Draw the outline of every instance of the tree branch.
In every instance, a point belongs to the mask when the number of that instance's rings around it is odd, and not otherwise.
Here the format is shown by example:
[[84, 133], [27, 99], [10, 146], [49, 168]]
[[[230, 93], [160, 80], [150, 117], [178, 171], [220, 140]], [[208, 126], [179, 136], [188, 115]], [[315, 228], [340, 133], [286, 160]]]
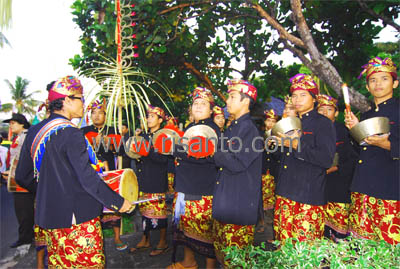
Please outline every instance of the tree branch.
[[169, 8], [162, 11], [157, 14], [162, 15], [175, 10], [187, 7], [196, 6], [205, 4], [209, 4], [213, 2], [211, 1], [201, 1], [203, 2], [191, 3], [183, 3]]
[[400, 25], [396, 24], [393, 20], [383, 15], [380, 15], [370, 8], [368, 6], [365, 2], [361, 0], [357, 0], [357, 1], [363, 10], [374, 17], [383, 21], [384, 23], [393, 27], [400, 33]]
[[279, 32], [281, 38], [287, 39], [288, 40], [297, 46], [305, 48], [305, 45], [303, 41], [297, 37], [287, 32], [285, 28], [277, 21], [272, 17], [258, 4], [252, 4], [252, 8], [256, 10], [260, 15], [263, 18], [274, 28]]
[[182, 63], [184, 65], [182, 66], [199, 79], [199, 81], [203, 82], [208, 89], [209, 89], [217, 95], [225, 102], [226, 102], [226, 98], [225, 97], [222, 93], [217, 90], [216, 90], [211, 81], [208, 77], [207, 75], [203, 74], [195, 67], [194, 67], [192, 63], [186, 62], [184, 59]]

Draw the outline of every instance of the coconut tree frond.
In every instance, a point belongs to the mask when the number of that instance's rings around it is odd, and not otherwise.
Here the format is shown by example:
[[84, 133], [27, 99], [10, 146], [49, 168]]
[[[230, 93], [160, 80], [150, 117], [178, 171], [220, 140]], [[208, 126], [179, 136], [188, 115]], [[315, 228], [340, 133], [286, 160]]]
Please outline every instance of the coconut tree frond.
[[12, 10], [12, 0], [1, 0], [0, 3], [0, 29], [6, 29], [10, 27], [11, 26]]
[[91, 102], [101, 96], [107, 97], [108, 101], [106, 112], [106, 125], [110, 126], [114, 125], [117, 130], [117, 119], [122, 118], [122, 109], [130, 112], [126, 114], [129, 123], [130, 118], [135, 125], [135, 112], [139, 114], [142, 125], [147, 131], [146, 116], [146, 111], [148, 104], [150, 104], [149, 94], [156, 96], [164, 105], [167, 111], [172, 114], [170, 110], [156, 89], [150, 85], [156, 86], [166, 93], [169, 98], [171, 94], [170, 90], [154, 76], [143, 72], [139, 69], [130, 67], [130, 68], [119, 69], [115, 60], [102, 57], [103, 61], [96, 63], [100, 64], [100, 67], [81, 72], [86, 76], [94, 78], [103, 89], [96, 93]]
[[6, 45], [7, 45], [11, 47], [11, 45], [7, 38], [6, 37], [1, 31], [0, 34], [0, 48], [3, 48], [5, 44]]
[[9, 112], [13, 110], [13, 104], [11, 103], [4, 103], [6, 104], [2, 104], [1, 107], [0, 112]]

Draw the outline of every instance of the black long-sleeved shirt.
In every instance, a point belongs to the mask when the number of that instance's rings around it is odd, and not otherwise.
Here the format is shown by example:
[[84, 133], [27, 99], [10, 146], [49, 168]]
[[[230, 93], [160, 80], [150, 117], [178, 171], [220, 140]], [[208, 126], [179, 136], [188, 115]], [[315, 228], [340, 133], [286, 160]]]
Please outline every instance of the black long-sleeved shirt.
[[221, 143], [222, 147], [214, 155], [215, 164], [220, 167], [215, 187], [213, 205], [213, 218], [225, 223], [241, 225], [256, 225], [258, 217], [258, 212], [261, 196], [262, 151], [264, 147], [263, 140], [256, 127], [252, 121], [249, 112], [236, 120], [234, 120], [224, 133], [225, 139]]
[[326, 170], [331, 167], [336, 149], [336, 137], [334, 125], [329, 119], [318, 113], [315, 109], [302, 116], [301, 121], [303, 130], [299, 145], [297, 150], [293, 149], [292, 153], [286, 152], [282, 155], [281, 164], [276, 190], [276, 194], [301, 203], [315, 205], [322, 205], [326, 204], [325, 190], [326, 176]]
[[[193, 157], [189, 157], [186, 152], [182, 152], [182, 147], [176, 147], [172, 155], [176, 157], [175, 180], [175, 190], [186, 194], [206, 196], [213, 195], [213, 192], [217, 174], [217, 168], [211, 157], [197, 159]], [[186, 129], [188, 129], [193, 126], [200, 125], [206, 125], [212, 128], [216, 132], [218, 139], [220, 136], [220, 131], [218, 126], [214, 123], [212, 118], [208, 118], [195, 123], [189, 124]]]
[[389, 140], [391, 144], [391, 150], [386, 150], [376, 146], [365, 146], [359, 147], [360, 151], [360, 155], [356, 165], [351, 191], [366, 194], [378, 198], [388, 200], [400, 200], [400, 164], [399, 160], [400, 156], [399, 133], [399, 118], [400, 110], [399, 99], [391, 98], [361, 115], [361, 121], [367, 119], [374, 117], [385, 117], [389, 118], [390, 130]]
[[358, 155], [354, 150], [352, 146], [350, 137], [349, 132], [345, 126], [342, 123], [336, 122], [334, 124], [336, 132], [336, 152], [339, 157], [338, 166], [337, 164], [338, 170], [327, 175], [326, 188], [326, 192], [327, 201], [330, 202], [351, 203], [351, 195], [350, 188], [353, 176], [355, 166]]
[[[163, 193], [167, 191], [168, 187], [168, 174], [167, 176], [168, 160], [169, 156], [158, 153], [154, 151], [154, 148], [151, 148], [148, 156], [143, 156], [136, 161], [137, 169], [137, 174], [139, 186], [139, 190], [146, 193]], [[146, 134], [140, 134], [146, 141], [150, 141], [152, 139], [153, 133]]]
[[[46, 144], [46, 149], [42, 159], [39, 178], [36, 190], [36, 200], [35, 223], [41, 227], [50, 229], [57, 228], [70, 228], [74, 216], [76, 220], [76, 224], [82, 223], [92, 219], [100, 215], [104, 206], [117, 211], [123, 206], [124, 199], [115, 192], [111, 190], [95, 171], [92, 167], [90, 162], [85, 139], [81, 130], [74, 127], [68, 127], [58, 131], [50, 137]], [[34, 139], [41, 128], [51, 120], [58, 118], [64, 118], [63, 116], [53, 113], [49, 118], [30, 128], [22, 148], [19, 161], [16, 172], [16, 180], [18, 184], [29, 189], [35, 188], [36, 182], [34, 178], [34, 169], [33, 162], [30, 151]]]

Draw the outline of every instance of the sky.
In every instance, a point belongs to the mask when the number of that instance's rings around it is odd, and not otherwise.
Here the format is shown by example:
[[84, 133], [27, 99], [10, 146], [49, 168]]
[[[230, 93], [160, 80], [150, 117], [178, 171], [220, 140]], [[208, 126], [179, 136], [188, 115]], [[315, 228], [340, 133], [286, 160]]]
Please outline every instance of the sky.
[[[26, 0], [13, 0], [12, 25], [10, 29], [3, 30], [3, 32], [11, 44], [11, 47], [5, 45], [0, 51], [0, 99], [1, 103], [6, 103], [11, 102], [8, 85], [3, 81], [7, 79], [13, 83], [17, 75], [30, 81], [28, 88], [28, 93], [38, 90], [42, 92], [34, 95], [35, 99], [40, 100], [45, 100], [47, 96], [46, 85], [51, 81], [67, 75], [78, 75], [68, 63], [69, 59], [80, 52], [80, 45], [79, 38], [81, 32], [77, 25], [72, 21], [71, 6], [74, 0], [42, 0], [38, 1]], [[380, 38], [376, 41], [396, 41], [394, 29], [389, 25], [380, 34]], [[93, 80], [82, 78], [82, 83], [85, 89], [93, 89], [96, 85]], [[279, 58], [288, 61], [293, 62], [293, 58], [288, 51]], [[0, 119], [8, 118], [10, 114], [0, 113]], [[277, 63], [280, 59], [275, 59]]]

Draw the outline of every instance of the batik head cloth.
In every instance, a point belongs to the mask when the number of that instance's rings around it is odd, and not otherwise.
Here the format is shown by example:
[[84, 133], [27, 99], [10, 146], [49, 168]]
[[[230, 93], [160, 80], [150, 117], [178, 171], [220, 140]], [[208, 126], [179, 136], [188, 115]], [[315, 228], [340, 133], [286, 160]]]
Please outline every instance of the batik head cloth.
[[272, 109], [264, 111], [264, 116], [265, 114], [266, 118], [270, 118], [273, 119], [278, 120], [279, 117], [277, 113], [274, 109]]
[[292, 84], [290, 88], [290, 92], [292, 93], [297, 90], [304, 90], [308, 91], [313, 94], [316, 95], [319, 93], [318, 86], [315, 81], [314, 81], [310, 75], [302, 74], [298, 74], [296, 75], [289, 80]]
[[83, 88], [81, 84], [80, 80], [73, 76], [67, 76], [57, 80], [53, 85], [53, 87], [49, 90], [48, 97], [49, 102], [51, 102], [54, 100], [68, 96], [70, 96], [78, 94], [83, 94]]
[[322, 94], [318, 95], [317, 96], [317, 101], [318, 103], [317, 108], [321, 107], [322, 106], [333, 106], [337, 111], [338, 109], [337, 104], [337, 100], [334, 98], [330, 96]]
[[97, 109], [101, 110], [106, 111], [106, 101], [104, 97], [102, 102], [99, 100], [94, 101], [91, 105], [88, 106], [88, 110], [92, 110]]
[[218, 115], [224, 115], [224, 112], [222, 108], [218, 106], [214, 106], [213, 111], [213, 117], [216, 117]]
[[192, 97], [193, 98], [193, 102], [197, 99], [203, 99], [209, 102], [213, 105], [214, 105], [214, 99], [210, 90], [202, 87], [196, 87], [193, 92]]
[[396, 65], [393, 62], [391, 58], [386, 58], [382, 60], [380, 57], [376, 57], [372, 59], [367, 63], [368, 64], [362, 66], [363, 70], [358, 77], [360, 79], [365, 72], [366, 74], [366, 81], [373, 74], [379, 72], [386, 72], [390, 73], [394, 80], [398, 80], [397, 79]]
[[165, 113], [163, 109], [159, 107], [155, 107], [149, 104], [147, 109], [147, 113], [150, 114], [152, 113], [157, 115], [158, 116], [163, 119], [165, 119]]
[[256, 101], [257, 95], [257, 88], [253, 85], [247, 81], [240, 79], [233, 79], [228, 81], [228, 93], [229, 93], [234, 90], [241, 92], [247, 95], [255, 101]]

